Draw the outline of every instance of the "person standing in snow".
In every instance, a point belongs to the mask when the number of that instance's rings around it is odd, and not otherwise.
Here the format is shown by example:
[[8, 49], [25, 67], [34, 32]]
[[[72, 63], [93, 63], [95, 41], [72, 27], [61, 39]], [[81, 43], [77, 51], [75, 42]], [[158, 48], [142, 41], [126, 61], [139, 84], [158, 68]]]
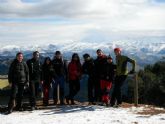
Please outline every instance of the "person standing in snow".
[[66, 67], [62, 57], [62, 55], [60, 51], [56, 51], [55, 54], [54, 58], [52, 62], [53, 66], [55, 72], [53, 78], [54, 79], [53, 84], [53, 90], [54, 88], [53, 94], [54, 104], [56, 105], [58, 101], [57, 98], [57, 92], [58, 86], [59, 84], [59, 88], [60, 92], [59, 90], [60, 105], [63, 105], [64, 103], [64, 93], [65, 81], [66, 71]]
[[[116, 48], [115, 47], [114, 52], [116, 56], [116, 75], [114, 83], [115, 83], [114, 88], [112, 95], [111, 101], [110, 102], [111, 106], [115, 106], [113, 105], [118, 106], [122, 104], [121, 88], [123, 84], [126, 79], [128, 74], [127, 66], [127, 62], [131, 63], [132, 65], [132, 70], [128, 73], [132, 74], [135, 72], [135, 60], [132, 59], [126, 56], [122, 55], [121, 54], [121, 50], [120, 48]], [[116, 105], [115, 104], [116, 101]]]
[[99, 102], [103, 101], [101, 99], [102, 94], [101, 96], [101, 89], [100, 85], [101, 75], [102, 75], [104, 71], [103, 66], [107, 61], [107, 57], [103, 52], [101, 49], [99, 49], [95, 52], [97, 53], [97, 57], [95, 61], [94, 59], [95, 69], [95, 80], [96, 82], [95, 81], [96, 85], [95, 89], [96, 87], [95, 92], [95, 101]]
[[41, 82], [41, 80], [42, 66], [39, 60], [39, 53], [40, 52], [37, 51], [33, 52], [33, 58], [28, 60], [27, 63], [29, 70], [29, 80], [30, 78], [29, 85], [30, 99], [31, 109], [32, 111], [36, 109], [37, 109], [36, 106], [36, 97], [38, 96], [39, 86]]
[[42, 66], [42, 79], [43, 93], [43, 103], [45, 106], [49, 105], [49, 94], [52, 80], [54, 71], [53, 69], [52, 62], [50, 58], [51, 57], [46, 57], [44, 61], [44, 64]]
[[107, 61], [108, 62], [104, 63], [103, 68], [103, 72], [101, 76], [101, 82], [100, 80], [101, 89], [102, 99], [102, 103], [106, 105], [107, 106], [111, 105], [110, 104], [110, 98], [109, 94], [110, 96], [110, 91], [112, 87], [112, 83], [114, 79], [114, 76], [116, 67], [113, 63], [111, 56], [109, 56], [107, 57]]
[[82, 73], [82, 67], [80, 61], [80, 59], [77, 53], [75, 53], [72, 55], [72, 59], [68, 66], [68, 72], [69, 88], [69, 94], [70, 95], [66, 96], [66, 100], [67, 104], [69, 104], [69, 100], [71, 100], [71, 104], [75, 104], [74, 100], [74, 96], [77, 94], [80, 89], [80, 81]]
[[83, 55], [84, 61], [82, 68], [83, 70], [83, 74], [87, 74], [89, 76], [88, 81], [88, 97], [89, 105], [92, 104], [96, 104], [94, 103], [95, 99], [94, 100], [95, 96], [95, 84], [96, 86], [95, 81], [95, 68], [94, 61], [90, 56], [90, 55], [86, 53], [86, 54]]
[[22, 101], [24, 89], [25, 85], [28, 85], [29, 81], [29, 72], [27, 64], [23, 61], [23, 53], [19, 52], [16, 55], [16, 59], [12, 62], [9, 68], [8, 78], [9, 84], [9, 85], [11, 88], [11, 92], [10, 99], [8, 105], [8, 112], [9, 114], [12, 113], [14, 106], [15, 100], [16, 98], [16, 110], [22, 111], [23, 110], [22, 107]]

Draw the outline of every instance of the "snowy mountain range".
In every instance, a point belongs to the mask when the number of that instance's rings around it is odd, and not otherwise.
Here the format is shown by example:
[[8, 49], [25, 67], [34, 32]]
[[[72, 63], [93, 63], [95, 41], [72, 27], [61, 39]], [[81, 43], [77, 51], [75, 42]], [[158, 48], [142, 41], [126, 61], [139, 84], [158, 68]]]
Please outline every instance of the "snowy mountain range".
[[164, 58], [165, 58], [165, 41], [158, 41], [160, 42], [154, 41], [144, 41], [146, 42], [140, 41], [131, 41], [127, 40], [125, 41], [120, 41], [100, 42], [96, 42], [98, 41], [92, 42], [84, 42], [86, 41], [80, 42], [71, 41], [69, 42], [59, 42], [51, 44], [37, 45], [24, 45], [20, 46], [16, 45], [6, 45], [1, 47], [0, 52], [0, 68], [5, 68], [5, 66], [9, 66], [7, 64], [8, 58], [9, 60], [13, 59], [18, 51], [22, 51], [23, 52], [26, 59], [31, 58], [32, 54], [32, 52], [38, 50], [41, 54], [42, 57], [49, 56], [52, 58], [54, 55], [54, 51], [58, 50], [62, 51], [64, 58], [70, 60], [71, 58], [72, 53], [76, 52], [80, 54], [81, 59], [84, 53], [89, 53], [94, 59], [96, 56], [96, 50], [98, 49], [102, 49], [106, 55], [111, 55], [115, 59], [113, 50], [115, 47], [119, 47], [122, 49], [122, 53], [136, 60], [138, 66], [137, 67], [138, 69], [143, 67], [148, 64], [152, 64]]
[[44, 45], [23, 45], [25, 46], [10, 45], [2, 46], [0, 50], [0, 55], [4, 55], [4, 56], [8, 55], [12, 55], [16, 52], [20, 51], [24, 51], [22, 52], [38, 50], [42, 53], [56, 52], [54, 51], [59, 50], [60, 50], [65, 53], [66, 52], [76, 52], [80, 53], [85, 52], [90, 52], [94, 51], [95, 52], [97, 48], [104, 49], [102, 50], [106, 52], [104, 53], [111, 52], [115, 47], [119, 47], [122, 48], [123, 51], [127, 53], [128, 52], [132, 54], [143, 53], [150, 55], [155, 55], [159, 54], [161, 55], [165, 53], [165, 41], [159, 42], [153, 41], [149, 42], [137, 41], [120, 41], [102, 42], [77, 42], [72, 41], [68, 42], [56, 43]]
[[65, 57], [66, 57], [72, 53], [75, 52], [79, 53], [81, 55], [85, 53], [89, 53], [93, 56], [97, 56], [96, 55], [95, 51], [100, 48], [101, 49], [107, 54], [111, 54], [112, 56], [114, 55], [113, 50], [116, 47], [120, 47], [122, 50], [124, 54], [130, 55], [134, 57], [138, 57], [145, 60], [150, 59], [151, 59], [150, 56], [154, 56], [160, 58], [163, 56], [165, 56], [165, 41], [160, 42], [156, 42], [152, 41], [153, 42], [134, 41], [121, 41], [101, 42], [78, 42], [70, 41], [72, 42], [67, 42], [57, 43], [42, 45], [29, 45], [21, 46], [13, 45], [9, 45], [1, 47], [0, 52], [0, 56], [15, 56], [15, 54], [19, 51], [20, 51], [24, 52], [25, 56], [29, 54], [31, 54], [32, 51], [38, 50], [44, 56], [50, 56], [57, 50], [63, 51], [62, 52]]

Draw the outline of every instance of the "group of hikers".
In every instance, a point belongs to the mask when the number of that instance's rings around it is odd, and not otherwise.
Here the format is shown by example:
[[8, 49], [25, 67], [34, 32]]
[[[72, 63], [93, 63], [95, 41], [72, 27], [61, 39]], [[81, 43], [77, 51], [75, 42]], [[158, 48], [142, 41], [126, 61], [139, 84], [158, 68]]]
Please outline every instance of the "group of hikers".
[[[33, 52], [33, 57], [25, 62], [24, 63], [23, 57], [23, 53], [19, 52], [16, 55], [16, 57], [11, 64], [9, 70], [8, 76], [9, 84], [11, 88], [11, 92], [10, 99], [8, 105], [8, 113], [12, 113], [15, 106], [16, 111], [21, 111], [23, 110], [22, 106], [22, 102], [25, 86], [28, 86], [31, 110], [37, 109], [36, 104], [36, 98], [38, 94], [39, 85], [42, 85], [43, 93], [43, 105], [49, 105], [50, 87], [53, 86], [53, 92], [52, 96], [53, 96], [54, 105], [58, 105], [58, 100], [57, 91], [59, 85], [59, 97], [60, 105], [69, 104], [75, 105], [74, 96], [79, 92], [80, 88], [80, 81], [83, 74], [88, 74], [88, 99], [89, 105], [96, 104], [96, 102], [101, 102], [107, 106], [118, 106], [122, 104], [121, 87], [123, 83], [127, 77], [128, 73], [127, 66], [127, 62], [132, 63], [132, 68], [129, 73], [135, 73], [135, 61], [126, 56], [122, 55], [120, 48], [115, 48], [114, 52], [116, 56], [116, 63], [114, 63], [112, 57], [105, 55], [101, 49], [96, 50], [97, 58], [94, 60], [87, 52], [83, 56], [84, 62], [81, 64], [80, 59], [78, 53], [73, 53], [70, 63], [64, 62], [62, 54], [60, 51], [56, 51], [53, 59], [46, 57], [43, 64], [41, 64], [40, 59], [40, 55], [38, 51]], [[69, 82], [69, 92], [67, 96], [64, 96], [65, 88], [65, 82]], [[110, 99], [110, 91], [112, 87], [112, 83], [114, 86], [114, 88]], [[14, 105], [16, 100], [16, 106]]]

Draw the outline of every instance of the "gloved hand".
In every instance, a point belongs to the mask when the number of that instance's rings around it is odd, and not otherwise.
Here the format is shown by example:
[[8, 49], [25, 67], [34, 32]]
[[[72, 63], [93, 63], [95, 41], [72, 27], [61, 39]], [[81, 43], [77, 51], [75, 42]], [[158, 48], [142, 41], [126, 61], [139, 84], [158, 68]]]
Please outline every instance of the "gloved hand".
[[29, 87], [29, 83], [25, 83], [24, 89], [28, 89]]
[[109, 80], [109, 76], [107, 76], [106, 79]]
[[11, 88], [12, 87], [12, 83], [9, 83], [9, 87]]
[[39, 82], [42, 84], [40, 85], [43, 85], [43, 81]]
[[53, 88], [53, 84], [51, 82], [50, 84], [50, 88]]

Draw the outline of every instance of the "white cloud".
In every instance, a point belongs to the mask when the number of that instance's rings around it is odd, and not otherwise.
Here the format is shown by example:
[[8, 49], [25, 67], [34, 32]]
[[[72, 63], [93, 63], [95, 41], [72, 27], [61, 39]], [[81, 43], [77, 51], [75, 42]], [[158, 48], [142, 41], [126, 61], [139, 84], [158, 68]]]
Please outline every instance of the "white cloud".
[[[39, 2], [29, 4], [29, 3], [22, 2], [19, 0], [6, 0], [5, 4], [4, 2], [0, 4], [0, 14], [4, 17], [9, 15], [9, 17], [13, 15], [14, 16], [19, 18], [23, 17], [23, 18], [27, 17], [31, 17], [58, 16], [69, 17], [76, 18], [74, 17], [81, 18], [88, 18], [92, 19], [94, 17], [98, 18], [101, 17], [105, 16], [107, 18], [123, 17], [127, 16], [131, 18], [132, 14], [135, 14], [140, 11], [141, 12], [145, 9], [151, 8], [149, 0], [99, 0], [49, 0], [42, 0]], [[162, 6], [158, 6], [158, 8], [164, 10], [164, 5]]]
[[[54, 41], [79, 40], [86, 39], [90, 37], [87, 33], [91, 32], [92, 36], [95, 36], [100, 34], [100, 40], [104, 39], [108, 40], [108, 38], [102, 38], [105, 36], [111, 35], [117, 34], [122, 35], [122, 31], [127, 32], [123, 34], [126, 35], [126, 33], [133, 31], [138, 35], [145, 31], [152, 32], [151, 35], [156, 35], [163, 34], [165, 30], [165, 22], [162, 20], [165, 20], [165, 4], [158, 4], [152, 0], [42, 0], [30, 3], [22, 2], [19, 0], [0, 0], [0, 27], [2, 29], [0, 33], [0, 42], [5, 41], [23, 41], [24, 38], [26, 42], [27, 41]], [[61, 20], [65, 19], [65, 22], [70, 21], [66, 24], [64, 23], [58, 24], [56, 18], [61, 18]], [[28, 23], [23, 21], [27, 19], [32, 19]], [[2, 19], [9, 19], [11, 20], [6, 22], [1, 20]], [[41, 19], [48, 19], [48, 21], [42, 22]], [[34, 23], [33, 22], [34, 19], [40, 19]], [[49, 19], [50, 19], [52, 24], [50, 24]], [[97, 34], [93, 35], [93, 34], [97, 32]], [[147, 33], [148, 36], [151, 33]], [[20, 22], [16, 21], [20, 20]], [[157, 32], [154, 34], [153, 32]]]
[[[24, 43], [33, 44], [53, 43], [59, 42], [61, 42], [60, 43], [68, 41], [77, 41], [82, 38], [85, 31], [95, 27], [91, 24], [80, 24], [82, 25], [76, 24], [72, 25], [68, 24], [62, 24], [58, 25], [54, 24], [32, 23], [23, 23], [17, 22], [19, 23], [0, 23], [0, 27], [1, 31], [0, 35], [2, 44], [8, 44], [14, 42], [14, 44], [19, 44], [23, 45]], [[6, 43], [2, 41], [7, 41]]]

